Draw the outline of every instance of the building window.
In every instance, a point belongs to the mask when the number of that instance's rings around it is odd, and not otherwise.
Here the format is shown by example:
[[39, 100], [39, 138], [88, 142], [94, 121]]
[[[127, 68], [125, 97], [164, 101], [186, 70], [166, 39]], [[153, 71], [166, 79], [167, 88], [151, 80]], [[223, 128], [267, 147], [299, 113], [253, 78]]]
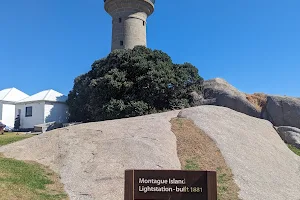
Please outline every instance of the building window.
[[28, 117], [32, 116], [32, 106], [28, 107], [26, 107], [26, 111], [25, 116]]
[[123, 46], [123, 41], [120, 41], [120, 46]]
[[145, 21], [143, 21], [143, 26], [145, 26]]
[[122, 18], [119, 18], [119, 23], [123, 22], [122, 21]]

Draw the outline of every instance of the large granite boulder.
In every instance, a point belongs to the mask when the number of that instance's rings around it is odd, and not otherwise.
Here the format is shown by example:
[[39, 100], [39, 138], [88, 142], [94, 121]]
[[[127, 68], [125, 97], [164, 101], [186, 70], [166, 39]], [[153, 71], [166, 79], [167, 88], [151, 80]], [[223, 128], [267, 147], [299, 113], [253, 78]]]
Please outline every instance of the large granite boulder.
[[[246, 115], [228, 108], [206, 105], [182, 110], [177, 117], [190, 119], [216, 143], [220, 150], [228, 166], [232, 171], [235, 182], [240, 187], [239, 195], [239, 199], [246, 200], [299, 200], [300, 196], [300, 157], [295, 154], [287, 147], [269, 121], [252, 117]], [[229, 197], [223, 199], [234, 199]]]
[[236, 111], [255, 117], [260, 117], [260, 112], [251, 102], [247, 100], [246, 95], [245, 93], [241, 92], [231, 85], [226, 81], [223, 79], [219, 78], [215, 78], [210, 80], [204, 81], [204, 89], [203, 96], [204, 94], [204, 99], [215, 99], [214, 105], [220, 106], [227, 107]]
[[262, 110], [262, 118], [268, 120], [274, 124], [274, 126], [290, 126], [300, 128], [300, 99], [291, 97], [281, 96], [268, 96], [266, 105]]
[[300, 148], [300, 129], [294, 127], [286, 126], [281, 126], [277, 128], [277, 131], [281, 138], [288, 144], [290, 144], [298, 148]]
[[60, 175], [64, 187], [69, 196], [70, 200], [124, 200], [124, 171], [127, 169], [172, 169], [177, 170], [182, 169], [177, 154], [177, 150], [176, 137], [171, 130], [171, 125], [170, 120], [176, 117], [179, 111], [169, 112], [137, 117], [89, 123], [85, 123], [53, 130], [28, 139], [0, 147], [0, 151], [4, 156], [22, 160], [28, 160], [35, 161], [49, 167]]
[[203, 95], [198, 93], [194, 91], [189, 94], [190, 99], [190, 103], [194, 108], [194, 106], [209, 105], [214, 105], [216, 101], [216, 99], [204, 99]]

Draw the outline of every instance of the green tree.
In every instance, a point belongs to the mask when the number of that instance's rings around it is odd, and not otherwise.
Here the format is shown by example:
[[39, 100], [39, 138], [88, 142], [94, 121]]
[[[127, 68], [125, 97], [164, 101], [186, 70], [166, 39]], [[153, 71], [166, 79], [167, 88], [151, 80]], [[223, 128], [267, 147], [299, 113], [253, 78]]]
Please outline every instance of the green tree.
[[68, 96], [67, 104], [69, 105], [70, 121], [82, 121], [87, 122], [136, 116], [176, 109], [184, 108], [190, 106], [189, 97], [189, 93], [193, 91], [200, 93], [202, 92], [202, 87], [203, 79], [199, 76], [197, 68], [189, 63], [179, 64], [173, 64], [171, 58], [164, 52], [157, 50], [152, 50], [142, 46], [137, 46], [133, 49], [123, 50], [116, 50], [112, 52], [105, 58], [96, 61], [92, 64], [92, 68], [88, 73], [78, 76], [74, 81], [74, 86]]

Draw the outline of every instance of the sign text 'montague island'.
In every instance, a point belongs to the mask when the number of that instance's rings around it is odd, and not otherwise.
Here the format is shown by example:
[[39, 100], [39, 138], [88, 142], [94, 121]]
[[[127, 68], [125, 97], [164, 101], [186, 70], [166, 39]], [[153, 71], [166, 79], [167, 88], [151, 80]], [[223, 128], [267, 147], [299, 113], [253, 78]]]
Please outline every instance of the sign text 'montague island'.
[[125, 170], [125, 200], [184, 200], [217, 200], [217, 189], [216, 172], [212, 171], [194, 171], [172, 170]]

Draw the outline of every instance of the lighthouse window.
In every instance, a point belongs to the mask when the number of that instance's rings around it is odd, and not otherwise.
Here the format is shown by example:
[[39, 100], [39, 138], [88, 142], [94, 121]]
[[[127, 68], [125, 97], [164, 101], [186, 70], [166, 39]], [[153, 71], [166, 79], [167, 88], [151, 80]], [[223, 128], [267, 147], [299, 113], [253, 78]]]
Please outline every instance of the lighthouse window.
[[122, 21], [122, 18], [119, 18], [119, 23], [123, 22]]
[[145, 21], [143, 21], [143, 26], [145, 26]]
[[120, 41], [120, 46], [123, 46], [123, 41]]

